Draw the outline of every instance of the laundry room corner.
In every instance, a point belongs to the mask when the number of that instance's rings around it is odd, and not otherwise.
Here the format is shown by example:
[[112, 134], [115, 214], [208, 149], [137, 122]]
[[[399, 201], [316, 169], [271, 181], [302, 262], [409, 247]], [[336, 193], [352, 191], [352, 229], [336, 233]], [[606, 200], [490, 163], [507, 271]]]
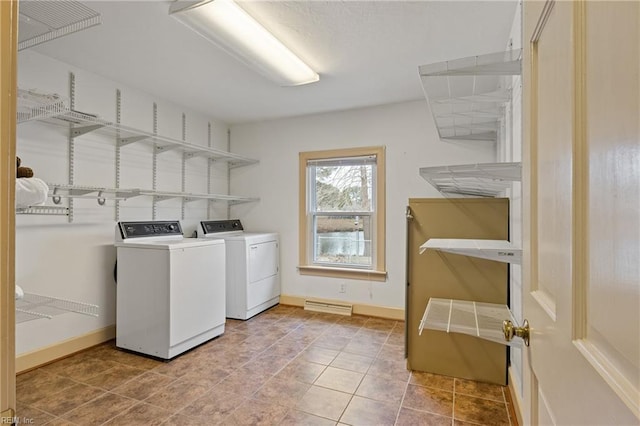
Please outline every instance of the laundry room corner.
[[[16, 326], [17, 372], [23, 371], [115, 337], [116, 299], [114, 232], [117, 220], [180, 219], [186, 236], [193, 236], [201, 220], [227, 218], [227, 203], [198, 199], [186, 201], [182, 198], [146, 196], [129, 197], [131, 194], [110, 192], [109, 188], [160, 190], [170, 194], [182, 192], [228, 194], [228, 174], [226, 162], [214, 162], [205, 157], [195, 156], [185, 167], [181, 152], [165, 152], [153, 159], [153, 146], [148, 144], [124, 143], [117, 150], [112, 137], [89, 132], [70, 142], [68, 126], [31, 120], [17, 126], [18, 157], [34, 171], [34, 176], [46, 181], [51, 193], [60, 195], [47, 200], [45, 214], [16, 214], [16, 282], [26, 293], [41, 296], [90, 305], [90, 316], [79, 313], [61, 315], [53, 308], [42, 317], [23, 316]], [[33, 51], [23, 51], [19, 57], [19, 87], [25, 91], [73, 101], [72, 109], [97, 121], [120, 124], [124, 128], [134, 128], [201, 145], [207, 150], [227, 151], [228, 125], [221, 121], [65, 63]]]

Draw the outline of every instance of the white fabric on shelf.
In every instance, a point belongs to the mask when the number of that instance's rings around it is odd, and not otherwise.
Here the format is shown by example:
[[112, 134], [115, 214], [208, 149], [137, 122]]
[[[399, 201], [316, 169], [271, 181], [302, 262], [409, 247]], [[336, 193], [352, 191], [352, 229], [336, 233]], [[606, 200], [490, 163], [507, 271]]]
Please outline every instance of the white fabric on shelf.
[[30, 177], [32, 178], [16, 178], [16, 189], [15, 193], [16, 203], [16, 208], [26, 208], [30, 206], [43, 205], [47, 199], [49, 191], [49, 187], [45, 182], [38, 178]]

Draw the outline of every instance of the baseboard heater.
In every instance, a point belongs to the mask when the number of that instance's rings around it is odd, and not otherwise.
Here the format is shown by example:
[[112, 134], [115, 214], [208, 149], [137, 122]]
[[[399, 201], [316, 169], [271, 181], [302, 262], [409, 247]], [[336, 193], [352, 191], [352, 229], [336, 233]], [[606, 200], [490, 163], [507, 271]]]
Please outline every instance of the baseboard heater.
[[327, 313], [343, 315], [347, 316], [351, 316], [353, 307], [351, 304], [341, 304], [325, 302], [321, 302], [310, 300], [305, 300], [304, 307], [305, 310]]

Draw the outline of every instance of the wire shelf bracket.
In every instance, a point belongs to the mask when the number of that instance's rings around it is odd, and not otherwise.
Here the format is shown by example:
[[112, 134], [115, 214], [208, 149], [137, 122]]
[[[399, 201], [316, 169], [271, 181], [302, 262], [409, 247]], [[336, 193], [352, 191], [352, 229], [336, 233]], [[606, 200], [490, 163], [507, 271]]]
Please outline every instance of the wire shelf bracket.
[[25, 1], [20, 3], [19, 18], [18, 51], [23, 50], [100, 24], [102, 15], [79, 2], [70, 0], [65, 1]]

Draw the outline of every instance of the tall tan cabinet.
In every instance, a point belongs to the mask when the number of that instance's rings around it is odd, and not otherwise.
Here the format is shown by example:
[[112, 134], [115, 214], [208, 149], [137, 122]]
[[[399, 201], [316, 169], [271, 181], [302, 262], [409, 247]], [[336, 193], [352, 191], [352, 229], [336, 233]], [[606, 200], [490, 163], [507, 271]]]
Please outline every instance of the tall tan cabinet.
[[507, 346], [468, 335], [426, 329], [419, 333], [419, 325], [430, 298], [454, 299], [508, 305], [508, 264], [479, 258], [430, 250], [420, 253], [420, 246], [432, 238], [509, 240], [509, 200], [504, 198], [439, 198], [435, 199], [409, 199], [408, 227], [407, 304], [406, 308], [407, 322], [407, 365], [409, 369], [505, 385], [507, 381]]

